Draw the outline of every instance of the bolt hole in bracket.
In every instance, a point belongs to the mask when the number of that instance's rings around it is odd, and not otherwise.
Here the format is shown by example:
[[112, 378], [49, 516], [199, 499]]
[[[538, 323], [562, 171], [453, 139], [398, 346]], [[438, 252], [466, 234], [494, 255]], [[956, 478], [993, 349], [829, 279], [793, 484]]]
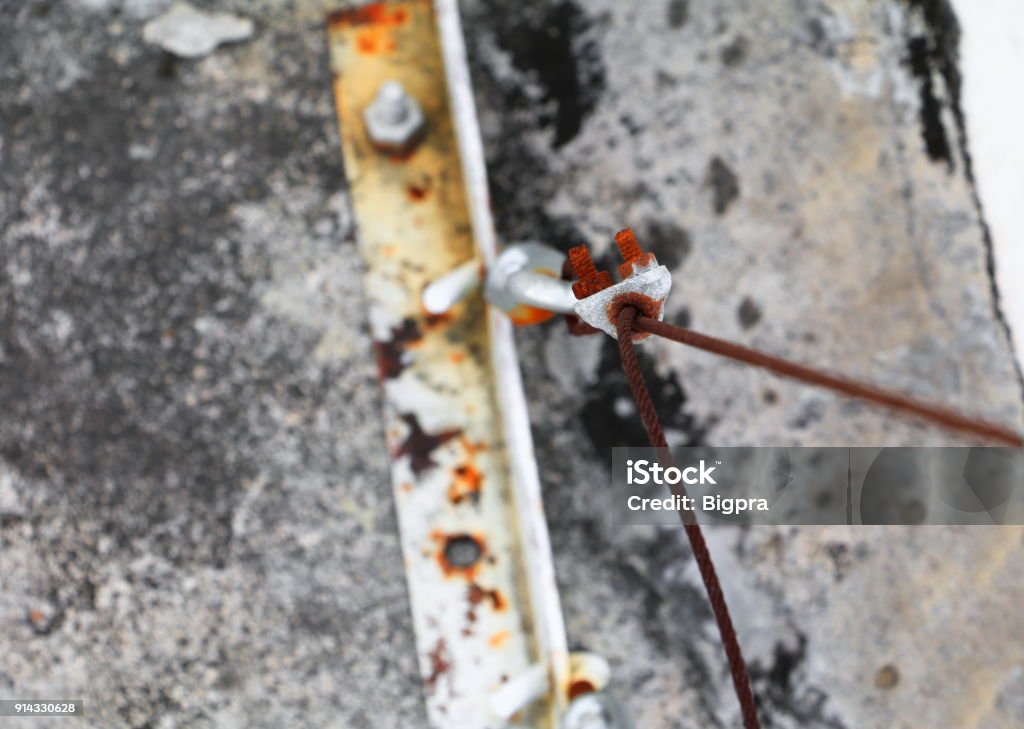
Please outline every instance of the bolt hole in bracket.
[[[510, 246], [499, 256], [489, 206], [485, 169], [456, 0], [408, 0], [343, 10], [328, 17], [327, 27], [342, 150], [361, 257], [370, 326], [382, 381], [385, 429], [419, 665], [429, 725], [439, 729], [501, 729], [505, 727], [577, 729], [587, 726], [618, 727], [587, 711], [582, 724], [569, 713], [587, 693], [602, 694], [610, 676], [607, 663], [596, 655], [568, 651], [512, 327], [575, 311], [578, 300], [560, 274], [565, 255], [540, 245]], [[493, 306], [477, 293], [482, 287]]]

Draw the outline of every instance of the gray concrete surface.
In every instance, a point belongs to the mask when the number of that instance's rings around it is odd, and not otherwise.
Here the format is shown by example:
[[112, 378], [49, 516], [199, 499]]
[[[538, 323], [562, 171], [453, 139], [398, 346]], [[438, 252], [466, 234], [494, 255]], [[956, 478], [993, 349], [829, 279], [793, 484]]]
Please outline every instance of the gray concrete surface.
[[[322, 18], [335, 2], [196, 2], [254, 20], [253, 38], [194, 61], [179, 60], [142, 40], [142, 25], [168, 6], [161, 0], [33, 1], [0, 5], [0, 509], [0, 695], [83, 696], [94, 727], [411, 727], [424, 725], [356, 255], [334, 118]], [[606, 249], [613, 231], [628, 224], [677, 272], [670, 319], [1017, 423], [1024, 419], [1020, 378], [994, 296], [986, 230], [976, 204], [958, 109], [955, 27], [937, 2], [574, 2], [470, 0], [463, 5], [501, 235]], [[1020, 529], [724, 529], [710, 534], [769, 727], [1020, 727], [1024, 700], [1024, 536]], [[520, 344], [570, 639], [611, 659], [616, 689], [644, 728], [736, 726], [737, 714], [712, 622], [679, 531], [612, 530], [603, 483], [612, 444], [641, 442], [639, 423], [615, 403], [626, 395], [609, 339], [572, 339], [557, 325], [521, 331]], [[874, 410], [665, 344], [647, 345], [645, 363], [673, 441], [724, 444], [939, 444], [956, 439]], [[18, 726], [71, 726], [70, 720], [20, 720]]]

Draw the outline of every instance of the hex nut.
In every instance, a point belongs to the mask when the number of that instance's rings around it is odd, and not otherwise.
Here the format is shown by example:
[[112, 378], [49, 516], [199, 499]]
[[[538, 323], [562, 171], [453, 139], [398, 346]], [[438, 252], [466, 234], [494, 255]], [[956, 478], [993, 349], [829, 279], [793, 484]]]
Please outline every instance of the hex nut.
[[417, 101], [407, 93], [403, 86], [397, 81], [388, 81], [383, 84], [372, 102], [363, 112], [364, 120], [369, 138], [375, 147], [380, 151], [391, 154], [405, 154], [413, 150], [422, 138], [425, 128], [425, 119], [422, 109]]

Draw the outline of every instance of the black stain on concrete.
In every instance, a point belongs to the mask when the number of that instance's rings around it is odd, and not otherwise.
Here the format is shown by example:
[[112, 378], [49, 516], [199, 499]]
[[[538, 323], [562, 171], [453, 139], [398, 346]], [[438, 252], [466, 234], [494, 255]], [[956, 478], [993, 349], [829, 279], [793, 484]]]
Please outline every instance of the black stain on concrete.
[[684, 26], [688, 22], [689, 16], [689, 4], [688, 0], [670, 0], [667, 6], [666, 18], [669, 26], [674, 29], [678, 29]]
[[644, 249], [653, 253], [660, 264], [664, 265], [674, 271], [688, 256], [692, 248], [692, 240], [688, 230], [672, 222], [663, 220], [653, 220], [641, 225], [639, 232], [639, 242]]
[[746, 59], [749, 48], [749, 42], [744, 36], [738, 35], [723, 47], [720, 51], [719, 56], [723, 66], [730, 68], [738, 66]]
[[[598, 370], [598, 382], [589, 390], [587, 399], [580, 410], [580, 421], [598, 456], [610, 463], [613, 447], [644, 445], [648, 442], [642, 423], [634, 408], [619, 410], [614, 406], [619, 400], [633, 404], [630, 388], [623, 372], [616, 341], [608, 338], [604, 345]], [[657, 372], [650, 358], [641, 350], [638, 354], [640, 366], [664, 430], [680, 432], [684, 435], [683, 442], [671, 445], [702, 445], [708, 426], [686, 411], [687, 395], [674, 373], [662, 378]]]
[[687, 328], [690, 326], [692, 317], [689, 308], [683, 307], [671, 317], [671, 323], [680, 327]]
[[955, 121], [962, 127], [963, 121], [960, 99], [962, 81], [959, 66], [960, 27], [949, 0], [904, 0], [910, 9], [922, 18], [924, 29], [922, 33], [907, 37], [905, 62], [918, 84], [920, 109], [919, 114], [922, 137], [929, 159], [946, 164], [951, 172], [955, 169], [954, 146], [951, 142], [943, 118], [944, 111], [951, 111]]
[[553, 111], [544, 115], [544, 124], [554, 129], [554, 147], [559, 147], [569, 142], [577, 136], [587, 115], [592, 111], [604, 86], [604, 72], [596, 44], [584, 39], [591, 22], [578, 4], [571, 1], [541, 3], [537, 8], [516, 8], [492, 0], [484, 4], [492, 13], [490, 20], [494, 24], [496, 42], [509, 53], [513, 66], [526, 74], [543, 89], [542, 102], [553, 106]]
[[[597, 46], [587, 37], [595, 23], [574, 3], [546, 1], [527, 7], [510, 5], [488, 0], [466, 19], [477, 31], [467, 35], [471, 59], [489, 56], [482, 45], [484, 38], [505, 50], [513, 60], [514, 74], [483, 64], [471, 64], [475, 87], [482, 107], [492, 109], [501, 127], [484, 138], [495, 224], [505, 239], [541, 239], [564, 251], [587, 240], [572, 219], [548, 214], [546, 207], [557, 191], [558, 180], [549, 174], [550, 162], [545, 155], [523, 144], [521, 138], [541, 130], [554, 130], [552, 145], [556, 147], [574, 139], [599, 99], [604, 85], [605, 71]], [[539, 102], [530, 87], [539, 84], [544, 92]]]
[[712, 192], [712, 202], [715, 213], [722, 216], [731, 204], [739, 197], [740, 191], [739, 179], [730, 167], [718, 156], [714, 156], [710, 162], [705, 177], [705, 182]]
[[[956, 144], [979, 216], [986, 250], [986, 266], [989, 278], [994, 314], [1005, 334], [1007, 343], [1012, 342], [1012, 332], [1000, 306], [1000, 295], [996, 281], [993, 243], [977, 188], [968, 141], [966, 121], [962, 103], [962, 76], [959, 69], [960, 26], [951, 3], [947, 0], [903, 0], [912, 12], [918, 13], [925, 27], [923, 34], [908, 38], [907, 62], [918, 81], [921, 98], [921, 117], [922, 135], [926, 150], [932, 160], [946, 163], [951, 173], [955, 167], [954, 156], [950, 150], [951, 144], [941, 124], [941, 108], [937, 108], [936, 77], [942, 80], [945, 90], [943, 100], [949, 107], [956, 125]], [[1024, 374], [1019, 363], [1014, 359], [1018, 384], [1024, 393]]]
[[761, 716], [766, 728], [788, 726], [793, 722], [798, 726], [814, 727], [824, 729], [847, 729], [837, 717], [828, 713], [828, 698], [825, 692], [802, 679], [808, 655], [808, 637], [803, 633], [797, 630], [794, 645], [775, 644], [770, 661], [751, 661], [748, 666], [752, 687], [757, 698]]
[[759, 323], [762, 317], [762, 312], [761, 308], [754, 300], [749, 297], [744, 297], [737, 310], [737, 318], [742, 328], [746, 330], [750, 329]]
[[919, 116], [922, 137], [927, 155], [931, 160], [945, 162], [951, 172], [955, 167], [955, 161], [942, 116], [947, 105], [940, 99], [933, 68], [936, 50], [928, 36], [921, 35], [910, 38], [907, 43], [907, 63], [918, 84], [920, 109]]
[[[233, 539], [232, 516], [243, 485], [259, 471], [264, 446], [276, 427], [266, 403], [292, 408], [289, 385], [304, 384], [318, 398], [330, 383], [302, 382], [303, 363], [317, 342], [287, 325], [265, 320], [257, 343], [247, 339], [246, 328], [258, 311], [255, 283], [267, 276], [267, 260], [246, 241], [232, 209], [239, 203], [267, 198], [274, 175], [332, 192], [343, 187], [339, 161], [310, 151], [324, 148], [330, 106], [324, 116], [235, 98], [203, 120], [188, 112], [194, 101], [183, 69], [171, 75], [153, 73], [165, 60], [160, 52], [145, 48], [136, 63], [119, 66], [99, 47], [83, 61], [91, 72], [68, 88], [21, 101], [14, 91], [4, 98], [4, 158], [0, 178], [6, 196], [5, 260], [32, 280], [28, 288], [0, 276], [0, 345], [4, 354], [0, 367], [0, 457], [28, 479], [48, 484], [77, 523], [98, 524], [98, 532], [80, 535], [90, 549], [100, 533], [110, 537], [117, 550], [133, 551], [138, 540], [173, 563], [201, 562], [223, 567]], [[293, 56], [299, 97], [326, 97], [330, 84], [324, 59]], [[77, 238], [60, 243], [32, 230], [41, 203], [63, 230], [78, 230]], [[32, 190], [39, 180], [50, 180], [41, 199]], [[221, 161], [227, 153], [235, 159], [229, 170]]]

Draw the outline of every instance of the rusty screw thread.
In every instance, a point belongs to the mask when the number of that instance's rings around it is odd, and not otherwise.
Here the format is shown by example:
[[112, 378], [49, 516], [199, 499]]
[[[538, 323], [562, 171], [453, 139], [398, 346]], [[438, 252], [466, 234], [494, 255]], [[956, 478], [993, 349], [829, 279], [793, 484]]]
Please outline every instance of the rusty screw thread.
[[620, 277], [625, 278], [631, 274], [635, 266], [643, 264], [651, 255], [644, 252], [631, 228], [627, 228], [618, 232], [615, 236], [615, 242], [624, 261], [619, 267]]
[[578, 281], [572, 285], [572, 289], [577, 298], [585, 298], [612, 285], [610, 274], [605, 271], [599, 271], [593, 261], [586, 245], [579, 245], [570, 249], [568, 255], [570, 265]]
[[627, 228], [618, 232], [615, 236], [615, 241], [622, 257], [628, 263], [640, 260], [645, 255], [639, 244], [637, 239], [631, 228]]

